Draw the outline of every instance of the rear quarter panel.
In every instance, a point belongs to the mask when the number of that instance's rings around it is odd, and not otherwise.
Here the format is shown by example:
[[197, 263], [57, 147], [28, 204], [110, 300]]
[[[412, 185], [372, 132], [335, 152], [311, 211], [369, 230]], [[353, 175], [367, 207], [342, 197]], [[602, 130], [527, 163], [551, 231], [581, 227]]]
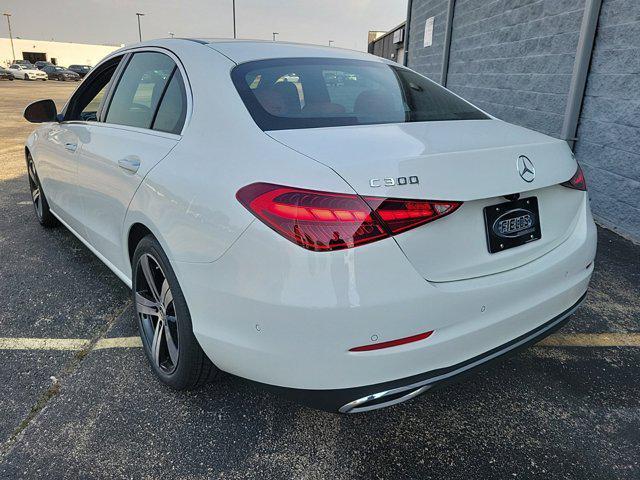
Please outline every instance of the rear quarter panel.
[[130, 204], [123, 230], [123, 245], [126, 250], [128, 233], [133, 223], [140, 222], [156, 233], [170, 258], [176, 262], [214, 262], [227, 250], [255, 218], [234, 197], [241, 187], [254, 182], [270, 182], [307, 188], [349, 193], [354, 191], [329, 168], [296, 152], [274, 140], [259, 129], [244, 106], [230, 78], [230, 71], [236, 64], [204, 45], [193, 43], [180, 52], [175, 52], [180, 58], [188, 75], [193, 101], [192, 115], [178, 144], [145, 178]]

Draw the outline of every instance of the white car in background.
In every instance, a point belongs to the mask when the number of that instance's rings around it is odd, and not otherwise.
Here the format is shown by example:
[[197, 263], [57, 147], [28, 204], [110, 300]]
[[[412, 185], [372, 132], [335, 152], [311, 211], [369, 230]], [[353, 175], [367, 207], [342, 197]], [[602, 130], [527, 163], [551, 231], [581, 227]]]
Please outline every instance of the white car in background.
[[194, 387], [224, 371], [264, 384], [316, 407], [342, 412], [362, 412], [405, 401], [487, 362], [537, 341], [563, 325], [585, 296], [594, 267], [596, 235], [582, 173], [566, 142], [497, 120], [428, 79], [396, 63], [355, 51], [273, 42], [166, 39], [126, 47], [111, 54], [89, 73], [59, 115], [51, 99], [34, 103], [25, 110], [26, 119], [44, 124], [28, 137], [25, 149], [31, 192], [39, 221], [47, 227], [61, 222], [131, 288], [144, 350], [157, 377], [177, 389]]
[[34, 67], [29, 67], [24, 65], [16, 64], [11, 64], [8, 68], [16, 79], [31, 80], [41, 80], [45, 81], [48, 80], [48, 75], [44, 72]]

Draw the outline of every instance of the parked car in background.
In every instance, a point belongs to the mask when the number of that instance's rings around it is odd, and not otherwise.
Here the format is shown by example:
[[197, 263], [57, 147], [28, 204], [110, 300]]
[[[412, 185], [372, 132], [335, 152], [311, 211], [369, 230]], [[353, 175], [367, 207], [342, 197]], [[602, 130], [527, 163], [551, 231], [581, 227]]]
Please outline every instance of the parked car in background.
[[0, 79], [4, 79], [8, 80], [13, 81], [14, 79], [12, 72], [4, 68], [0, 67]]
[[54, 66], [54, 64], [48, 61], [36, 61], [34, 65], [36, 68], [42, 70], [44, 67], [49, 66]]
[[25, 65], [19, 64], [13, 64], [8, 68], [12, 73], [14, 78], [26, 80], [41, 80], [46, 81], [48, 77], [47, 73], [39, 70], [33, 66], [30, 67]]
[[74, 65], [69, 65], [68, 69], [76, 73], [82, 78], [91, 70], [91, 66], [85, 65]]
[[25, 60], [17, 59], [19, 60], [14, 60], [14, 62], [12, 63], [19, 65], [23, 65], [27, 67], [33, 68], [35, 67], [29, 60]]
[[47, 74], [49, 79], [53, 80], [64, 81], [80, 81], [80, 76], [76, 73], [63, 67], [59, 66], [51, 65], [46, 66], [41, 70]]

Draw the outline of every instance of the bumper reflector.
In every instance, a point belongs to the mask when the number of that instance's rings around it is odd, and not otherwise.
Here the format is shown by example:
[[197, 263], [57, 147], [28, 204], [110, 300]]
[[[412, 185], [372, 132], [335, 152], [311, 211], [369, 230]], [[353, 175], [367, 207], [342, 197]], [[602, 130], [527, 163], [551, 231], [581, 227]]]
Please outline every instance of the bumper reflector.
[[411, 336], [393, 340], [389, 341], [372, 344], [361, 346], [355, 347], [348, 350], [354, 352], [359, 352], [377, 350], [406, 344], [426, 339], [434, 332], [432, 331], [426, 332]]

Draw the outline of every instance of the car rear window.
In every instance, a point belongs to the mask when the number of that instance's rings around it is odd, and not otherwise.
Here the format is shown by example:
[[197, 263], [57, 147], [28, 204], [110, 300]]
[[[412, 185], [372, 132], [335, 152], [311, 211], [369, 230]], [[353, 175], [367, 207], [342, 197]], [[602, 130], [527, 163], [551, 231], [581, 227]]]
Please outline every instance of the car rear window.
[[428, 79], [406, 68], [377, 62], [326, 58], [288, 58], [249, 62], [239, 65], [232, 70], [232, 80], [255, 122], [264, 130], [275, 130], [354, 125], [434, 121], [487, 119], [488, 117], [470, 104]]

